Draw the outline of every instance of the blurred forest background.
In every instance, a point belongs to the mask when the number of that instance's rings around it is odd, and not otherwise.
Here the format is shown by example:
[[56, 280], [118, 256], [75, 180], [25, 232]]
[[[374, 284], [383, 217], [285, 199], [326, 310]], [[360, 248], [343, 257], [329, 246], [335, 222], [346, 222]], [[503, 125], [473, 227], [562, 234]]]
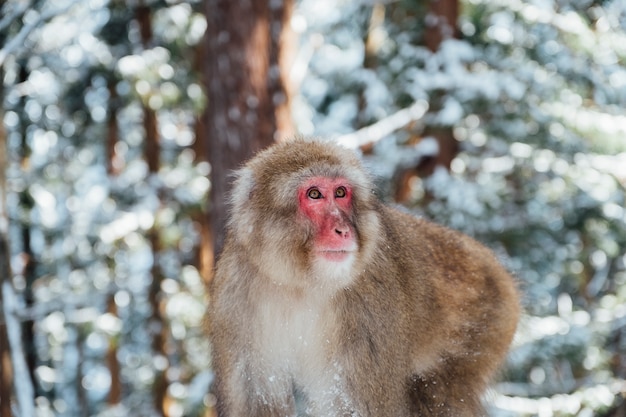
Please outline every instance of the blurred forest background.
[[264, 146], [295, 133], [325, 136], [359, 149], [376, 177], [383, 199], [470, 234], [493, 248], [521, 283], [526, 311], [505, 369], [489, 395], [492, 416], [626, 416], [626, 1], [622, 0], [196, 0], [6, 0], [0, 3], [0, 360], [0, 416], [212, 416], [210, 352], [202, 330], [214, 250], [220, 249], [229, 171]]

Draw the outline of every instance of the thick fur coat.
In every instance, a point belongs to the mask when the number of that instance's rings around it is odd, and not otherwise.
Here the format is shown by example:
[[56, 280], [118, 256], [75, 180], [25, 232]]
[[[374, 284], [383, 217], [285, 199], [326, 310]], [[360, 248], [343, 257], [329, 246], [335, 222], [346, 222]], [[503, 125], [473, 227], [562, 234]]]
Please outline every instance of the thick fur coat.
[[[456, 417], [484, 415], [481, 398], [490, 379], [504, 359], [518, 322], [519, 304], [515, 282], [487, 248], [467, 236], [385, 206], [374, 197], [371, 181], [353, 152], [331, 144], [301, 139], [276, 145], [258, 154], [238, 172], [232, 195], [232, 211], [224, 249], [218, 261], [212, 286], [209, 318], [218, 413], [221, 417], [282, 416], [348, 416], [375, 417], [443, 416]], [[300, 213], [295, 192], [304, 180], [320, 176], [345, 179], [354, 191], [350, 221], [355, 230], [359, 250], [349, 270], [313, 267], [312, 241], [316, 230]]]

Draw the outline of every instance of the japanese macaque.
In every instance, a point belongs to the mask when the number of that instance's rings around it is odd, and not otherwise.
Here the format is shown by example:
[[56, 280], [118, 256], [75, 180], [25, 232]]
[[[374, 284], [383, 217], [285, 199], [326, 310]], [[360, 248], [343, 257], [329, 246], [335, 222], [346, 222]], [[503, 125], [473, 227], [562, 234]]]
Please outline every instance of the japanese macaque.
[[488, 249], [467, 236], [385, 206], [374, 197], [371, 181], [354, 152], [329, 143], [300, 139], [274, 145], [249, 161], [237, 174], [232, 194], [231, 213], [224, 249], [215, 269], [209, 315], [218, 415], [222, 417], [299, 416], [328, 416], [391, 417], [426, 416], [474, 417], [484, 414], [481, 398], [491, 377], [503, 360], [516, 329], [519, 313], [519, 299], [514, 281]]

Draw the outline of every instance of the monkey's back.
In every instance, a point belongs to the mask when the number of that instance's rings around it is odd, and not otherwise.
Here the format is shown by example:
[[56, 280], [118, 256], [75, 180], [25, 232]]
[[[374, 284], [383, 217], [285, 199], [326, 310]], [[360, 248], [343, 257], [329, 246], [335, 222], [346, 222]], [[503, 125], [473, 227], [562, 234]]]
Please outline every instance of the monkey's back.
[[[399, 281], [396, 287], [401, 293], [393, 297], [404, 312], [397, 330], [407, 338], [406, 343], [410, 348], [409, 356], [413, 359], [411, 392], [416, 413], [432, 413], [432, 407], [442, 407], [442, 415], [476, 415], [476, 410], [481, 409], [480, 396], [489, 380], [504, 359], [517, 325], [520, 309], [517, 289], [514, 280], [500, 264], [492, 252], [474, 239], [458, 232], [412, 216], [383, 205], [380, 209], [383, 235], [375, 257], [380, 260], [374, 264], [385, 265], [385, 270], [374, 266], [364, 279], [375, 281], [396, 276]], [[403, 247], [401, 254], [390, 251], [391, 247]], [[390, 264], [396, 271], [388, 271]]]

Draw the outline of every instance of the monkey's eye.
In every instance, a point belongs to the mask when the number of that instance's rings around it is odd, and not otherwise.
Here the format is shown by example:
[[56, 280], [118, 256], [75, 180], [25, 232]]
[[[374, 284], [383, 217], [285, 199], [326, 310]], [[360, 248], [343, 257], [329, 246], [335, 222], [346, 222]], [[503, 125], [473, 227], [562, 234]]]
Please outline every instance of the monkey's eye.
[[309, 198], [314, 199], [318, 199], [322, 198], [322, 195], [318, 188], [312, 188], [308, 190], [307, 195]]
[[335, 197], [338, 198], [342, 198], [346, 196], [347, 192], [345, 188], [346, 187], [340, 186], [335, 191]]

